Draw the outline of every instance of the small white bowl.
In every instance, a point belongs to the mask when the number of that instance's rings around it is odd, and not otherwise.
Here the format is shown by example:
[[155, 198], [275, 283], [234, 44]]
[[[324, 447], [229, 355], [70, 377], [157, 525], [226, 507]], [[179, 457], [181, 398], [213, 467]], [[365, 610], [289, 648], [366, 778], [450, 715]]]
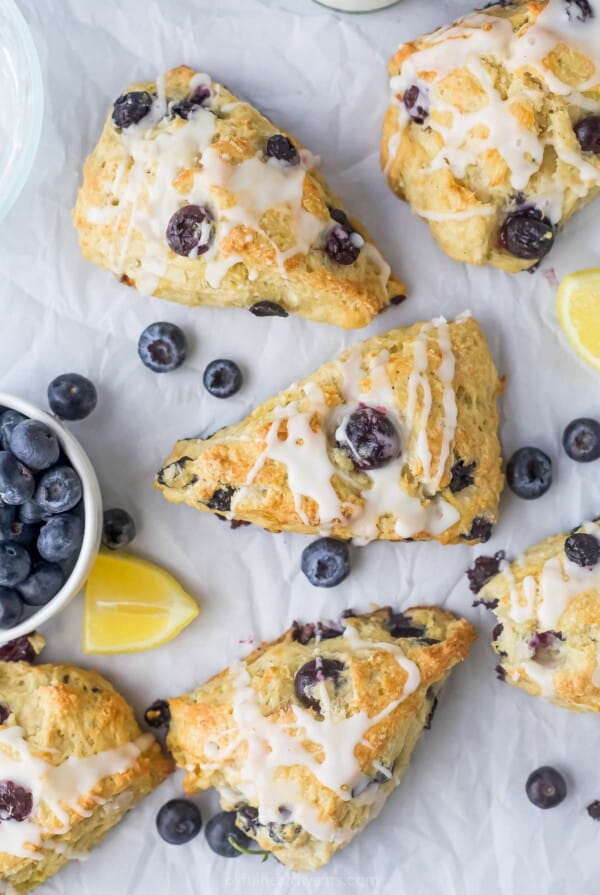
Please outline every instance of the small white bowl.
[[62, 610], [82, 589], [94, 563], [100, 547], [103, 520], [102, 513], [102, 502], [99, 484], [91, 462], [79, 442], [63, 425], [61, 421], [26, 401], [10, 394], [0, 392], [0, 407], [13, 409], [30, 418], [38, 420], [47, 425], [56, 436], [64, 452], [81, 479], [83, 490], [84, 514], [84, 538], [78, 558], [71, 574], [59, 592], [45, 605], [41, 607], [24, 621], [10, 629], [0, 629], [0, 645], [23, 635], [30, 633]]

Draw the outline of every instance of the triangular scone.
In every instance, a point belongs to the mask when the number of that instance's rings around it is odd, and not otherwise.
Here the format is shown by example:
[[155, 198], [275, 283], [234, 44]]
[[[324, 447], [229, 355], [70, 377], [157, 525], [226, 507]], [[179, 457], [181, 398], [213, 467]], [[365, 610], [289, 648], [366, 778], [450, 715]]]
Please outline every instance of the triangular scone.
[[476, 633], [469, 623], [435, 607], [418, 607], [399, 615], [386, 609], [320, 625], [295, 625], [277, 641], [264, 645], [190, 693], [169, 701], [170, 727], [167, 743], [178, 765], [185, 769], [184, 788], [191, 794], [215, 786], [225, 809], [237, 811], [236, 824], [281, 862], [294, 870], [314, 870], [324, 865], [377, 815], [386, 799], [399, 782], [422, 730], [429, 726], [439, 690], [453, 666], [465, 658]]
[[348, 214], [316, 170], [318, 159], [251, 106], [205, 75], [183, 66], [170, 71], [159, 81], [133, 85], [120, 97], [107, 120], [99, 142], [85, 164], [83, 181], [73, 215], [85, 257], [110, 271], [141, 292], [187, 304], [250, 308], [260, 303], [255, 314], [293, 312], [314, 320], [350, 328], [363, 327], [392, 301], [400, 301], [405, 292], [362, 225]]
[[[72, 859], [86, 855], [135, 803], [158, 786], [172, 772], [172, 761], [166, 757], [152, 735], [142, 734], [127, 703], [100, 674], [66, 665], [31, 665], [23, 661], [0, 661], [0, 891], [23, 894], [45, 881]], [[4, 656], [25, 655], [32, 658], [41, 645], [34, 639], [22, 638], [1, 651]]]
[[273, 531], [326, 532], [343, 539], [371, 540], [436, 539], [443, 543], [487, 540], [494, 522], [503, 481], [495, 401], [501, 386], [483, 334], [474, 319], [468, 317], [447, 324], [442, 318], [389, 332], [356, 345], [306, 379], [262, 405], [241, 423], [221, 430], [209, 438], [179, 441], [157, 477], [157, 485], [168, 500], [259, 525]]
[[500, 679], [571, 710], [600, 712], [600, 523], [591, 521], [573, 531], [552, 536], [532, 547], [513, 563], [501, 562], [499, 573], [480, 590], [478, 598], [497, 615], [493, 646], [500, 659], [497, 672]]

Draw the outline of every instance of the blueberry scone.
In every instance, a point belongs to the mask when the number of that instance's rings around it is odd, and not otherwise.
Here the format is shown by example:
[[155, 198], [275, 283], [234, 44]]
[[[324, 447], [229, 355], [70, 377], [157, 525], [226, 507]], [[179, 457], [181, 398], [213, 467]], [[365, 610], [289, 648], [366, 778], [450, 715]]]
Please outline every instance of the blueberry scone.
[[382, 164], [392, 189], [409, 202], [413, 211], [428, 222], [435, 238], [450, 258], [474, 264], [489, 264], [513, 273], [533, 266], [551, 249], [558, 229], [600, 190], [600, 0], [531, 0], [527, 2], [501, 3], [470, 14], [450, 25], [402, 46], [390, 62], [392, 101], [385, 118], [382, 145]]
[[178, 765], [185, 769], [184, 788], [190, 794], [215, 786], [225, 809], [237, 812], [236, 824], [285, 865], [296, 870], [314, 870], [325, 864], [376, 816], [405, 771], [410, 755], [436, 704], [436, 695], [453, 667], [465, 658], [476, 633], [469, 623], [435, 607], [417, 607], [401, 615], [385, 608], [365, 615], [344, 617], [339, 623], [295, 625], [278, 640], [260, 647], [243, 661], [239, 661], [188, 694], [170, 700], [161, 715], [170, 717], [167, 743]]
[[435, 539], [443, 543], [486, 541], [491, 534], [503, 482], [495, 400], [501, 386], [483, 335], [474, 319], [467, 317], [448, 323], [442, 318], [379, 335], [353, 347], [309, 377], [259, 407], [241, 423], [221, 430], [209, 438], [178, 441], [155, 482], [168, 500], [235, 519], [255, 523], [271, 531], [287, 530], [313, 534], [323, 533], [364, 543], [372, 540]]
[[[84, 857], [136, 802], [159, 785], [172, 770], [172, 762], [166, 758], [152, 735], [142, 735], [128, 704], [99, 674], [66, 665], [32, 665], [25, 661], [0, 661], [0, 890], [21, 895], [46, 880], [73, 858]], [[31, 660], [37, 650], [36, 643], [23, 638], [1, 649], [4, 658]]]
[[319, 159], [252, 107], [209, 77], [183, 66], [170, 71], [156, 82], [132, 85], [116, 102], [98, 143], [86, 163], [74, 215], [84, 256], [117, 275], [123, 282], [145, 293], [191, 305], [250, 308], [258, 316], [296, 314], [348, 328], [363, 327], [391, 302], [400, 301], [405, 291], [361, 224], [350, 217], [316, 170]]
[[530, 548], [513, 563], [501, 562], [499, 572], [479, 592], [480, 600], [493, 610], [499, 620], [494, 632], [494, 648], [500, 659], [498, 674], [503, 680], [564, 707], [580, 711], [600, 711], [600, 523], [593, 522], [584, 524], [572, 532], [555, 535]]

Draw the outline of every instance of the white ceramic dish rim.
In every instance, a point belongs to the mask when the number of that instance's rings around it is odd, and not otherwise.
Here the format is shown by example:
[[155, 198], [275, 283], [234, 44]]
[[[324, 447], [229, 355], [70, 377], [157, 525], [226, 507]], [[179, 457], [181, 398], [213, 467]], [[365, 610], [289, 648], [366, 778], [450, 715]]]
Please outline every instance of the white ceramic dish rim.
[[78, 559], [71, 574], [61, 589], [46, 605], [15, 627], [0, 631], [0, 645], [31, 632], [57, 614], [82, 590], [99, 550], [102, 530], [102, 500], [99, 484], [92, 464], [80, 443], [64, 426], [60, 420], [27, 401], [16, 396], [0, 391], [0, 406], [11, 408], [48, 425], [56, 435], [65, 453], [80, 477], [83, 485], [84, 519], [84, 538]]

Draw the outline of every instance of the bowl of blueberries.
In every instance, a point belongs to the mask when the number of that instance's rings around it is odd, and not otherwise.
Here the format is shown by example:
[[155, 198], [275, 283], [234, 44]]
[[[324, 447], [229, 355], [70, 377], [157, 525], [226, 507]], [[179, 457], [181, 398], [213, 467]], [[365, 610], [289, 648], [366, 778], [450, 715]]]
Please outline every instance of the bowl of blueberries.
[[78, 440], [64, 427], [63, 420], [79, 420], [88, 415], [96, 404], [96, 390], [89, 380], [77, 374], [65, 374], [54, 379], [47, 390], [52, 415], [16, 396], [0, 392], [0, 645], [30, 632], [60, 611], [83, 587], [99, 550], [102, 531], [102, 503], [99, 485], [93, 466]]

